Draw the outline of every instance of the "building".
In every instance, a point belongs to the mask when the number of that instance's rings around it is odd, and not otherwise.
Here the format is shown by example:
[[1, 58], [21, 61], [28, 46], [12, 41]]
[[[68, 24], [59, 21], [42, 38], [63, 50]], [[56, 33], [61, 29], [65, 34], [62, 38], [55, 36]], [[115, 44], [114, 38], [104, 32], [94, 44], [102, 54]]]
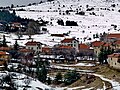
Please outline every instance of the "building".
[[79, 48], [79, 41], [74, 38], [65, 38], [65, 39], [61, 41], [61, 44], [65, 46], [69, 46], [74, 47], [78, 52]]
[[120, 40], [120, 33], [111, 33], [109, 34], [108, 34], [103, 37], [103, 41], [106, 42], [114, 43], [115, 41]]
[[51, 48], [47, 46], [43, 47], [42, 48], [42, 54], [51, 54], [52, 52], [52, 48]]
[[79, 54], [78, 52], [79, 56], [83, 57], [87, 57], [85, 58], [87, 59], [91, 57], [93, 58], [94, 54], [94, 49], [91, 47], [85, 44], [79, 44]]
[[94, 41], [93, 43], [92, 41], [92, 46], [94, 50], [94, 54], [97, 58], [100, 52], [101, 47], [104, 45], [104, 42], [100, 41]]
[[120, 40], [118, 40], [114, 43], [115, 45], [115, 49], [120, 49]]
[[24, 54], [33, 53], [33, 50], [22, 48], [24, 49], [19, 49], [19, 52]]
[[120, 53], [113, 53], [115, 54], [108, 55], [108, 63], [110, 66], [111, 67], [115, 68], [116, 69], [120, 69]]
[[11, 27], [11, 29], [20, 28], [21, 28], [21, 23], [17, 22], [12, 22], [14, 23], [10, 23]]
[[40, 53], [42, 50], [42, 43], [34, 41], [29, 41], [24, 45], [26, 45], [26, 49], [28, 49], [33, 50], [35, 54], [38, 53]]
[[0, 31], [5, 31], [7, 23], [8, 22], [2, 21], [0, 21]]
[[61, 55], [61, 57], [66, 59], [67, 60], [75, 60], [76, 50], [75, 48], [71, 46], [61, 45], [59, 46], [57, 46], [53, 47], [52, 52], [55, 56], [60, 55]]
[[13, 48], [7, 47], [0, 47], [0, 51], [6, 51], [7, 52], [11, 50]]

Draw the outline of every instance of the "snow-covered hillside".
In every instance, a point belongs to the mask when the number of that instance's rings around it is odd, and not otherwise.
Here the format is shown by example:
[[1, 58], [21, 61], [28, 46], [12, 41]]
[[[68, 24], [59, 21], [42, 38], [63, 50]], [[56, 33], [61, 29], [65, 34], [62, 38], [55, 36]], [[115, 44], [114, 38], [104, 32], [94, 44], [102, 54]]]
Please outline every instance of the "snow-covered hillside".
[[[32, 36], [36, 41], [40, 41], [45, 44], [52, 46], [59, 43], [60, 41], [61, 40], [65, 38], [66, 37], [54, 37], [49, 35], [52, 34], [58, 34], [70, 32], [68, 37], [76, 37], [81, 42], [89, 42], [93, 41], [98, 40], [98, 38], [94, 39], [93, 36], [93, 34], [99, 34], [104, 32], [113, 33], [118, 33], [120, 28], [120, 12], [118, 12], [119, 8], [120, 8], [120, 4], [119, 0], [118, 1], [112, 0], [57, 0], [50, 2], [46, 2], [36, 5], [31, 6], [23, 7], [22, 8], [26, 10], [27, 11], [16, 11], [17, 15], [24, 18], [29, 18], [37, 20], [40, 20], [41, 18], [46, 21], [49, 21], [49, 24], [46, 26], [44, 26], [48, 29], [49, 33], [41, 35], [38, 35]], [[73, 21], [77, 22], [78, 26], [61, 26], [57, 24], [58, 19], [62, 19], [64, 22], [64, 24], [67, 20], [69, 21]], [[80, 15], [76, 14], [77, 10], [78, 12], [82, 11], [85, 12], [85, 15]], [[70, 10], [69, 14], [66, 14], [66, 10]], [[87, 9], [95, 8], [92, 10], [87, 10]], [[21, 7], [17, 7], [19, 8], [14, 8], [16, 9], [20, 9]], [[118, 28], [114, 28], [114, 25], [118, 26], [116, 27]], [[24, 44], [23, 40], [22, 42], [22, 46]]]

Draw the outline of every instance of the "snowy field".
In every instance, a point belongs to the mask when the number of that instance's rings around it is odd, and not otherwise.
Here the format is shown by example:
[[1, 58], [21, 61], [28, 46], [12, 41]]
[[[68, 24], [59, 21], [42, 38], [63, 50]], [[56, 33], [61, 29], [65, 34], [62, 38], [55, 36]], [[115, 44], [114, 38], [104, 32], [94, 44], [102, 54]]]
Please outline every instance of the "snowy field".
[[[27, 11], [16, 11], [17, 15], [24, 18], [29, 18], [37, 20], [40, 20], [41, 18], [46, 21], [49, 21], [49, 25], [45, 26], [49, 32], [50, 33], [39, 35], [33, 35], [32, 37], [35, 41], [39, 41], [45, 44], [52, 46], [56, 44], [61, 43], [59, 42], [65, 38], [67, 38], [76, 37], [79, 41], [84, 43], [84, 42], [88, 43], [96, 40], [100, 40], [98, 38], [94, 39], [93, 36], [93, 34], [99, 34], [104, 32], [109, 33], [118, 33], [120, 28], [120, 24], [119, 26], [120, 20], [120, 14], [118, 11], [120, 7], [120, 2], [116, 0], [115, 3], [115, 8], [110, 5], [114, 4], [114, 2], [105, 2], [105, 0], [56, 0], [52, 2], [46, 2], [44, 3], [31, 6], [23, 7], [21, 7]], [[78, 26], [61, 26], [57, 24], [58, 19], [62, 19], [64, 22], [64, 23], [68, 20], [77, 22]], [[69, 32], [70, 30], [70, 32], [69, 36], [63, 37], [55, 37], [49, 35], [51, 34], [61, 34]], [[78, 9], [85, 12], [85, 15], [76, 15], [76, 9]], [[24, 45], [24, 43], [29, 40], [27, 40], [28, 36], [24, 36], [22, 37], [26, 40], [20, 41], [19, 40], [19, 44]], [[89, 8], [93, 7], [94, 9], [95, 10], [89, 11], [88, 12], [86, 7], [88, 4], [88, 8]], [[66, 12], [66, 10], [72, 10], [69, 15], [65, 14], [64, 15], [62, 14]], [[14, 42], [13, 37], [15, 35], [11, 35], [11, 42]], [[115, 30], [112, 25], [117, 25], [117, 27]], [[96, 15], [91, 15], [92, 12], [96, 13], [94, 14]], [[18, 8], [14, 8], [16, 9], [20, 9], [20, 7]], [[58, 13], [62, 12], [61, 13], [61, 14]], [[32, 10], [34, 11], [31, 11]], [[92, 39], [89, 39], [90, 38]]]
[[[26, 90], [39, 90], [39, 88], [44, 89], [42, 90], [49, 89], [47, 90], [52, 90], [51, 87], [48, 86], [44, 84], [36, 79], [34, 79], [30, 77], [23, 74], [13, 72], [9, 72], [5, 71], [6, 72], [0, 72], [0, 74], [1, 78], [7, 75], [11, 75], [13, 79], [12, 80], [16, 85], [18, 88], [17, 90], [23, 90], [24, 87], [22, 87], [27, 85], [31, 87]], [[6, 82], [5, 84], [4, 82], [4, 86], [7, 86]]]

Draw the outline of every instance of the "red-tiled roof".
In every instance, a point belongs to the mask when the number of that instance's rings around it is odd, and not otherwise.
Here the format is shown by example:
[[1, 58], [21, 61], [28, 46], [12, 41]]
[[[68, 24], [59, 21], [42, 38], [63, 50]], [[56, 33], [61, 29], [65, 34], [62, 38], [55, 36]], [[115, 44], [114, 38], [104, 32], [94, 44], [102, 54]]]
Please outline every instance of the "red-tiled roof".
[[32, 50], [28, 49], [20, 49], [19, 52], [32, 52]]
[[94, 47], [98, 47], [103, 45], [105, 43], [101, 41], [95, 41], [93, 42], [92, 43], [93, 48]]
[[65, 39], [60, 42], [63, 43], [68, 43], [74, 41], [72, 40], [77, 40], [73, 38], [65, 38]]
[[107, 56], [109, 57], [113, 57], [117, 58], [120, 57], [120, 53], [115, 53]]
[[118, 40], [114, 43], [116, 44], [120, 44], [120, 40]]
[[102, 46], [107, 47], [108, 47], [112, 44], [109, 43], [106, 43]]
[[59, 48], [64, 49], [69, 49], [74, 48], [72, 46], [62, 45], [60, 46], [59, 47]]
[[32, 46], [40, 44], [40, 42], [33, 41], [29, 41], [24, 45], [28, 45], [27, 46], [29, 45]]
[[0, 55], [8, 55], [9, 53], [1, 51], [0, 50]]
[[90, 47], [88, 45], [84, 44], [79, 44], [79, 49], [90, 49]]
[[51, 48], [47, 47], [42, 47], [42, 52], [50, 52]]
[[120, 38], [120, 33], [112, 33], [114, 34], [110, 33], [112, 34], [108, 34], [107, 38]]
[[0, 47], [0, 51], [8, 51], [12, 49], [9, 47]]

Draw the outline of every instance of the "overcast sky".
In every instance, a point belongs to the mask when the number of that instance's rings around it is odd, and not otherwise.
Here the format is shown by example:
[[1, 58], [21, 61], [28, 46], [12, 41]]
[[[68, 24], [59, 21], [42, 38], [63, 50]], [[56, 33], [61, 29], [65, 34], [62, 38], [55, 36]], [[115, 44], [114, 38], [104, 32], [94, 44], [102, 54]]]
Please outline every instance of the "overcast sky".
[[0, 0], [0, 6], [10, 6], [11, 4], [18, 5], [28, 5], [26, 4], [33, 2], [31, 3], [36, 2], [42, 1], [40, 0]]

